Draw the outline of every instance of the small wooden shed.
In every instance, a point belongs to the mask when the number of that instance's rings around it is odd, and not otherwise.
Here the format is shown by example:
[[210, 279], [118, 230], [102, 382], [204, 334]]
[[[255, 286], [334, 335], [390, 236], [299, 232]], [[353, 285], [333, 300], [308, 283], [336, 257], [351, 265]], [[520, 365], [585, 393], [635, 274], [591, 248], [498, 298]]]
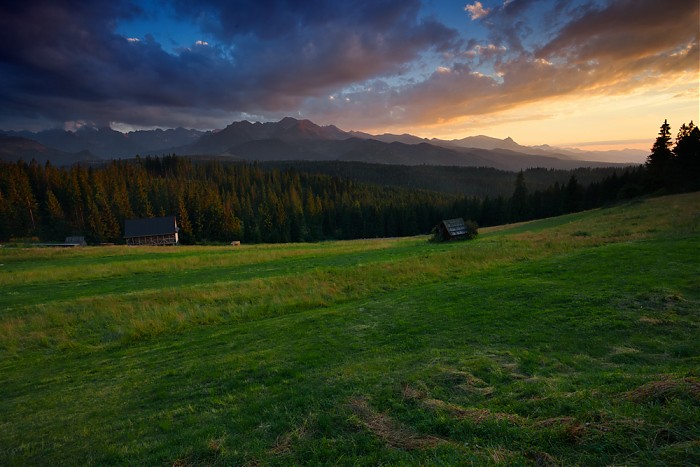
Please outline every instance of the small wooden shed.
[[456, 218], [454, 219], [444, 220], [434, 227], [433, 232], [435, 240], [440, 241], [447, 241], [463, 239], [467, 239], [471, 237], [463, 219], [461, 218]]
[[177, 245], [179, 241], [178, 235], [179, 229], [177, 225], [175, 216], [167, 216], [151, 218], [133, 219], [125, 221], [125, 238], [127, 245], [153, 245], [157, 246], [164, 245]]
[[69, 245], [80, 246], [87, 246], [87, 243], [84, 236], [67, 236], [65, 240], [65, 244]]

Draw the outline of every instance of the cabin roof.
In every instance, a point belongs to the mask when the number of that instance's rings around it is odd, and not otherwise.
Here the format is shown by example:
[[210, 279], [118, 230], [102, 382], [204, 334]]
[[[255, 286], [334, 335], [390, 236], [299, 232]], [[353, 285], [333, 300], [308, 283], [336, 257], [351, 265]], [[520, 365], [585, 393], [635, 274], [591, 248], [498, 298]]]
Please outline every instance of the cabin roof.
[[172, 234], [178, 232], [175, 216], [167, 216], [163, 217], [148, 218], [136, 219], [125, 220], [125, 238], [126, 238]]
[[442, 222], [450, 236], [454, 237], [456, 236], [467, 235], [467, 229], [464, 222], [463, 218], [457, 218], [455, 219], [443, 220]]

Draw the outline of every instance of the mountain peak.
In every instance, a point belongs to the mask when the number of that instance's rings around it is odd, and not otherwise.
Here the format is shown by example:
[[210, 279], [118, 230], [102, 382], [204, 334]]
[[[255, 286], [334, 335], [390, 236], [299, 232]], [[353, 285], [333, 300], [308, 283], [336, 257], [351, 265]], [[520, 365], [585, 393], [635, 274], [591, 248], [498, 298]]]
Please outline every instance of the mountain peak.
[[247, 121], [235, 122], [229, 125], [223, 130], [205, 135], [202, 139], [185, 149], [193, 153], [201, 153], [216, 154], [225, 153], [235, 147], [255, 141], [276, 140], [286, 143], [293, 143], [312, 140], [340, 140], [348, 138], [350, 135], [334, 126], [320, 126], [307, 119], [299, 120], [292, 117], [285, 117], [277, 122], [251, 123]]
[[[275, 124], [282, 127], [287, 128], [293, 127], [298, 125], [303, 122], [292, 117], [287, 116], [289, 117], [285, 117]], [[267, 123], [270, 125], [276, 125], [273, 123]]]

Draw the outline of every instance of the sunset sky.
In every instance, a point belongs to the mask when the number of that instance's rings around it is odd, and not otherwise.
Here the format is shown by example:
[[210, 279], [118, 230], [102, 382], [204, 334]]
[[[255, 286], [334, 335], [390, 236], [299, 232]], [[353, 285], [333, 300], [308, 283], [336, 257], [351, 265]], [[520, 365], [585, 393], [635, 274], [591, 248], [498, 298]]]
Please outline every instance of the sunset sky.
[[178, 127], [216, 129], [241, 119], [268, 121], [290, 116], [372, 133], [404, 133], [449, 139], [482, 134], [500, 138], [511, 137], [519, 143], [582, 147], [586, 149], [629, 148], [648, 149], [665, 118], [675, 132], [681, 123], [699, 119], [700, 55], [698, 44], [700, 14], [699, 0], [514, 0], [450, 1], [427, 0], [291, 1], [156, 0], [137, 2], [113, 0], [10, 0], [0, 5], [0, 129], [8, 130], [108, 126], [120, 130]]

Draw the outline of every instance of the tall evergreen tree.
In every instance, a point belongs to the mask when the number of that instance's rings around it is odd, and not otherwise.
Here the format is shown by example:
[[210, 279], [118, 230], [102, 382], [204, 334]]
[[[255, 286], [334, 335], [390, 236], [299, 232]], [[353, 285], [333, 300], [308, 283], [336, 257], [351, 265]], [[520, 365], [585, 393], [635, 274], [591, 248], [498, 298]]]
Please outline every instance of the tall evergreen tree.
[[676, 157], [675, 162], [678, 181], [681, 185], [680, 189], [687, 190], [695, 190], [700, 189], [700, 129], [691, 121], [689, 125], [683, 124], [678, 133], [673, 151]]
[[46, 192], [46, 199], [45, 204], [46, 216], [43, 230], [45, 238], [48, 240], [62, 240], [69, 232], [66, 224], [64, 211], [58, 199], [51, 189]]
[[526, 220], [529, 216], [528, 193], [522, 169], [518, 174], [515, 181], [515, 188], [511, 199], [510, 208], [510, 216], [512, 221], [515, 222]]
[[180, 241], [185, 244], [194, 243], [195, 240], [193, 236], [192, 226], [186, 206], [181, 195], [178, 199], [178, 208], [176, 217], [178, 225], [180, 229]]
[[646, 164], [649, 172], [652, 188], [660, 188], [667, 184], [669, 175], [670, 167], [674, 156], [671, 150], [672, 143], [671, 136], [671, 127], [665, 119], [661, 126], [659, 133], [651, 149], [651, 152], [647, 159]]
[[583, 201], [584, 193], [582, 187], [579, 185], [575, 175], [572, 175], [566, 186], [564, 194], [564, 208], [565, 212], [570, 213], [577, 212], [581, 210], [583, 206]]

